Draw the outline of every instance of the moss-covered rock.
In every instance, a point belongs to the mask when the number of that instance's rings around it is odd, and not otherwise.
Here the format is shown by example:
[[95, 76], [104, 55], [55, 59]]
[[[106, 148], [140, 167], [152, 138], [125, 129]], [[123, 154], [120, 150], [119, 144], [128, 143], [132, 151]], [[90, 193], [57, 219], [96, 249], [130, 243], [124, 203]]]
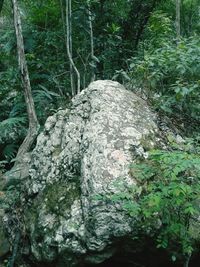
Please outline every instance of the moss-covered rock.
[[2, 209], [0, 209], [0, 258], [4, 256], [9, 252], [10, 246], [8, 239], [6, 236], [3, 226], [3, 222], [4, 210]]
[[118, 243], [133, 232], [137, 218], [130, 218], [126, 212], [117, 204], [97, 200], [97, 196], [119, 193], [125, 191], [122, 187], [113, 185], [120, 179], [131, 186], [137, 186], [137, 182], [130, 174], [128, 165], [139, 157], [147, 157], [146, 150], [162, 145], [162, 139], [156, 121], [156, 116], [150, 109], [145, 101], [141, 99], [118, 83], [110, 81], [96, 81], [74, 98], [70, 110], [61, 110], [53, 116], [49, 117], [42, 132], [37, 139], [37, 144], [32, 154], [31, 160], [30, 177], [25, 184], [25, 208], [24, 215], [27, 234], [30, 241], [31, 253], [38, 262], [53, 262], [54, 266], [75, 266], [81, 263], [99, 263], [112, 256], [118, 249]]

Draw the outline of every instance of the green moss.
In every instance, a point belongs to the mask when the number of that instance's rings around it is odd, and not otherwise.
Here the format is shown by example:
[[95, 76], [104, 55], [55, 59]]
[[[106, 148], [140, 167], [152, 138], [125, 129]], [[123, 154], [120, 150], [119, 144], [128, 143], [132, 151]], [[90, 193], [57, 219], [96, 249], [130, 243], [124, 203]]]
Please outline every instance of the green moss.
[[56, 146], [52, 154], [53, 157], [58, 157], [60, 155], [61, 151], [62, 151], [61, 146], [57, 146], [57, 148]]
[[25, 217], [24, 215], [25, 223], [25, 224], [29, 224], [31, 222], [32, 225], [36, 225], [36, 223], [38, 219], [38, 209], [39, 205], [37, 201], [37, 203], [35, 202], [33, 202], [30, 208], [29, 204], [24, 211]]
[[44, 192], [40, 192], [32, 202], [30, 206], [25, 210], [25, 217], [27, 222], [31, 222], [31, 224], [36, 225], [37, 225], [37, 221], [38, 219], [39, 213], [43, 205], [45, 204], [46, 213], [53, 213], [59, 215], [66, 215], [66, 211], [71, 209], [71, 206], [75, 200], [80, 198], [80, 186], [79, 179], [77, 176], [73, 181], [69, 181], [63, 180], [64, 181], [59, 181], [53, 184], [47, 185], [43, 191]]
[[150, 133], [147, 135], [142, 137], [140, 141], [141, 145], [144, 149], [146, 151], [147, 151], [151, 150], [155, 148], [155, 139], [156, 137], [154, 133]]
[[57, 214], [62, 215], [62, 211], [66, 213], [66, 210], [70, 210], [73, 203], [76, 199], [79, 199], [80, 195], [80, 185], [77, 178], [77, 181], [68, 181], [66, 184], [66, 181], [60, 181], [46, 187], [43, 193], [43, 199], [45, 200], [47, 212], [52, 212]]

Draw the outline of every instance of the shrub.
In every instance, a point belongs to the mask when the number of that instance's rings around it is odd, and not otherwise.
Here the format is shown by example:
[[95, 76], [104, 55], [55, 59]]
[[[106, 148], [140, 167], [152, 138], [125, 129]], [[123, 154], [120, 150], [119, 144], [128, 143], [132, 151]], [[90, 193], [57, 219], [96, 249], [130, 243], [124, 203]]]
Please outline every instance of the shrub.
[[196, 37], [186, 39], [182, 39], [178, 45], [174, 42], [166, 42], [164, 46], [153, 51], [149, 50], [145, 51], [143, 59], [140, 57], [132, 58], [130, 66], [130, 75], [132, 80], [132, 84], [135, 84], [141, 86], [149, 97], [153, 98], [154, 104], [157, 107], [169, 113], [185, 113], [185, 116], [191, 117], [197, 120], [200, 120], [200, 79], [199, 81], [200, 73], [200, 39]]
[[189, 260], [196, 246], [196, 242], [200, 239], [200, 231], [198, 234], [199, 215], [200, 181], [200, 147], [197, 141], [191, 139], [186, 143], [179, 146], [173, 143], [171, 151], [163, 150], [154, 150], [149, 152], [149, 157], [144, 161], [132, 165], [130, 170], [133, 177], [137, 182], [137, 186], [130, 187], [121, 180], [114, 185], [120, 188], [120, 192], [112, 195], [101, 196], [97, 196], [97, 200], [110, 201], [108, 202], [121, 204], [122, 209], [137, 221], [137, 238], [134, 232], [134, 239], [144, 236], [150, 236], [156, 243], [158, 248], [166, 249], [171, 257], [172, 261], [179, 261], [184, 263], [184, 266], [188, 266]]

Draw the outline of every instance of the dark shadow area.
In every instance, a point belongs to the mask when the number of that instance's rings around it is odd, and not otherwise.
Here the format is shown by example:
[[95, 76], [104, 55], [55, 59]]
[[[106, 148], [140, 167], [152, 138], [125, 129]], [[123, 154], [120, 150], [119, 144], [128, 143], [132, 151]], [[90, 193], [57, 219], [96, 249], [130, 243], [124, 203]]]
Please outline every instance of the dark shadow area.
[[[135, 260], [131, 259], [132, 260], [125, 259], [127, 260], [119, 259], [115, 258], [115, 257], [108, 260], [100, 264], [94, 265], [88, 265], [84, 267], [182, 267], [185, 265], [183, 264], [174, 262], [174, 263], [164, 257], [162, 259], [160, 254], [159, 258], [151, 258], [146, 257], [146, 255], [144, 251], [143, 258], [143, 259], [136, 257]], [[194, 257], [190, 262], [189, 267], [198, 267], [200, 266], [199, 257]]]
[[[84, 267], [183, 267], [184, 265], [183, 263], [179, 263], [170, 261], [169, 257], [166, 257], [166, 254], [162, 253], [155, 255], [156, 254], [152, 254], [150, 257], [149, 253], [144, 251], [144, 252], [139, 255], [137, 254], [134, 256], [129, 257], [131, 258], [125, 258], [122, 254], [120, 259], [118, 255], [105, 261], [105, 262], [95, 265], [88, 265]], [[199, 257], [198, 255], [194, 255], [191, 259], [189, 265], [189, 267], [198, 267], [200, 266]]]
[[136, 255], [135, 254], [135, 259], [131, 258], [132, 259], [128, 259], [120, 258], [122, 259], [116, 258], [114, 257], [100, 264], [96, 265], [88, 265], [84, 267], [182, 267], [182, 265], [180, 264], [174, 263], [169, 261], [169, 259], [164, 258], [166, 257], [161, 258], [161, 256], [158, 258], [151, 258], [146, 257], [146, 255], [144, 251], [143, 258], [143, 260], [140, 256], [140, 258]]
[[[162, 249], [157, 249], [152, 241], [153, 240], [146, 239], [146, 241], [143, 245], [143, 250], [140, 246], [141, 239], [138, 243], [137, 248], [133, 242], [130, 246], [130, 243], [126, 241], [120, 248], [116, 254], [111, 258], [99, 264], [95, 265], [89, 264], [83, 267], [185, 267], [184, 263], [179, 260], [179, 261], [172, 262], [171, 257], [166, 250]], [[200, 267], [200, 253], [196, 253], [191, 258], [189, 263], [189, 267]]]
[[199, 267], [200, 265], [200, 252], [198, 253], [191, 258], [190, 262], [189, 267]]

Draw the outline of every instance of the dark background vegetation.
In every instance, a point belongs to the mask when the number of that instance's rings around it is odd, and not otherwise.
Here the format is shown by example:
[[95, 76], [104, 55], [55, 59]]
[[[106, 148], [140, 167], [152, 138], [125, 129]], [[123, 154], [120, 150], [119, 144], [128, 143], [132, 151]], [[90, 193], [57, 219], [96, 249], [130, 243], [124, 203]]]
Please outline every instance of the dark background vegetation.
[[[72, 30], [73, 58], [81, 76], [81, 89], [85, 88], [91, 81], [91, 74], [94, 70], [97, 79], [110, 79], [117, 80], [127, 85], [130, 90], [139, 91], [148, 96], [155, 108], [177, 116], [182, 120], [191, 120], [198, 125], [200, 116], [199, 92], [200, 84], [200, 40], [199, 36], [200, 30], [199, 16], [200, 0], [181, 0], [181, 36], [178, 45], [176, 39], [176, 1], [172, 0], [165, 1], [159, 0], [117, 0], [113, 1], [105, 0], [82, 0], [72, 2]], [[61, 0], [30, 1], [23, 0], [19, 1], [21, 13], [26, 56], [30, 75], [32, 90], [38, 117], [42, 126], [47, 118], [60, 107], [64, 107], [69, 103], [71, 96], [69, 61], [67, 56], [66, 47], [65, 1]], [[11, 160], [16, 154], [17, 149], [26, 134], [27, 118], [23, 95], [17, 63], [16, 43], [13, 24], [11, 1], [5, 1], [0, 20], [0, 82], [0, 128], [1, 160]], [[89, 2], [92, 18], [95, 58], [91, 58], [88, 9]]]
[[[183, 153], [180, 159], [173, 158], [174, 153], [170, 155], [172, 161], [184, 165], [183, 169], [176, 173], [177, 181], [184, 174], [185, 187], [190, 186], [194, 197], [194, 189], [188, 182], [189, 173], [186, 165], [186, 158], [192, 161], [199, 157], [199, 150], [192, 149], [199, 146], [200, 102], [200, 0], [85, 0], [72, 1], [72, 53], [74, 62], [80, 73], [81, 90], [87, 87], [95, 75], [95, 79], [107, 79], [116, 80], [124, 84], [126, 88], [133, 91], [146, 99], [156, 111], [170, 119], [189, 139], [189, 147], [179, 148]], [[59, 109], [68, 107], [73, 95], [70, 78], [70, 67], [66, 45], [66, 1], [62, 0], [19, 0], [26, 56], [34, 101], [41, 131], [47, 117]], [[13, 21], [12, 6], [9, 0], [0, 1], [0, 156], [0, 167], [2, 172], [12, 167], [15, 158], [19, 147], [26, 135], [28, 126], [28, 120], [17, 60], [17, 46]], [[180, 33], [177, 32], [177, 2], [180, 2]], [[91, 23], [93, 32], [93, 42], [94, 56], [91, 52]], [[156, 167], [163, 171], [162, 158]], [[72, 73], [75, 86], [77, 82], [76, 74]], [[199, 170], [195, 173], [199, 187]], [[171, 188], [171, 180], [168, 180], [167, 186]], [[191, 261], [194, 266], [196, 260], [194, 256]], [[170, 160], [163, 170], [167, 170]], [[149, 197], [153, 194], [156, 192], [149, 192]], [[159, 191], [164, 195], [162, 187]], [[199, 190], [195, 197], [199, 198]], [[191, 255], [187, 250], [185, 255]], [[194, 168], [198, 165], [194, 162]], [[173, 187], [172, 192], [177, 189]], [[185, 242], [184, 237], [181, 243]]]

